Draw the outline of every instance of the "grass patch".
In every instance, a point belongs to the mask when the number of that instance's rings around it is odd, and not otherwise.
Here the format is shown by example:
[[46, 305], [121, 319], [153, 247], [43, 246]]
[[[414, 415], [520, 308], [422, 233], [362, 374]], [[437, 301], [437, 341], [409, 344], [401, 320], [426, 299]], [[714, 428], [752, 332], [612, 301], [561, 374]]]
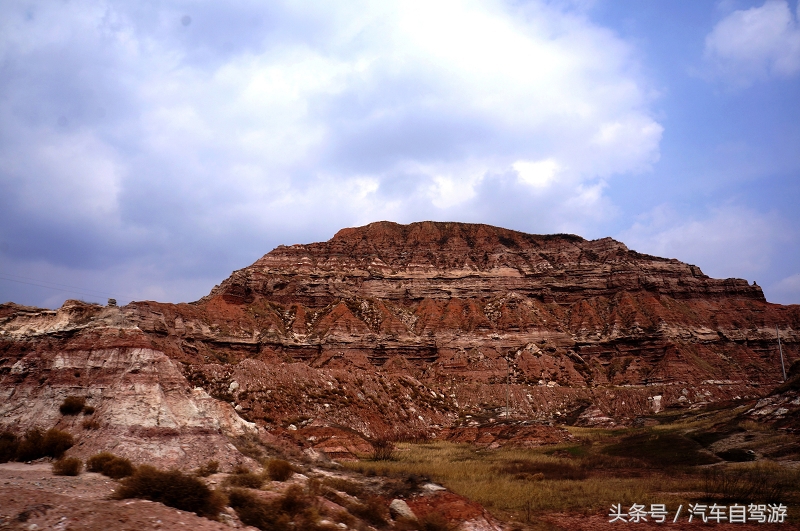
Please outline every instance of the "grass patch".
[[[446, 442], [434, 442], [422, 444], [399, 443], [396, 460], [387, 462], [363, 461], [343, 464], [344, 466], [368, 475], [376, 474], [394, 476], [415, 475], [426, 476], [459, 494], [475, 501], [494, 511], [524, 519], [526, 511], [568, 512], [572, 511], [585, 512], [607, 511], [612, 503], [665, 503], [670, 499], [658, 493], [665, 489], [679, 491], [684, 488], [678, 479], [663, 476], [657, 472], [648, 478], [634, 477], [619, 477], [616, 466], [606, 466], [595, 471], [572, 458], [563, 458], [546, 455], [553, 447], [528, 449], [508, 448], [489, 450]], [[591, 457], [601, 463], [607, 461], [614, 465], [631, 462], [620, 458], [601, 455]]]

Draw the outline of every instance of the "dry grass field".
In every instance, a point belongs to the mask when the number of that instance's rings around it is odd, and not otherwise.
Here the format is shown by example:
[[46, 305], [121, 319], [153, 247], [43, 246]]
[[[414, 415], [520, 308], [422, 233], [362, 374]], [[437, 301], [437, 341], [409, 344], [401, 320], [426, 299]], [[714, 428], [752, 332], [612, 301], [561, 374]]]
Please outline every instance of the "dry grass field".
[[445, 442], [399, 443], [391, 460], [374, 460], [367, 457], [346, 466], [366, 474], [423, 476], [483, 505], [501, 519], [516, 521], [527, 527], [541, 515], [556, 513], [607, 515], [613, 504], [665, 504], [673, 512], [678, 506], [705, 501], [722, 504], [781, 503], [789, 507], [787, 527], [800, 524], [800, 459], [796, 436], [777, 432], [766, 426], [739, 418], [742, 408], [733, 407], [689, 414], [672, 412], [653, 417], [657, 424], [643, 428], [612, 430], [568, 427], [577, 442], [529, 449], [505, 447], [490, 449]]

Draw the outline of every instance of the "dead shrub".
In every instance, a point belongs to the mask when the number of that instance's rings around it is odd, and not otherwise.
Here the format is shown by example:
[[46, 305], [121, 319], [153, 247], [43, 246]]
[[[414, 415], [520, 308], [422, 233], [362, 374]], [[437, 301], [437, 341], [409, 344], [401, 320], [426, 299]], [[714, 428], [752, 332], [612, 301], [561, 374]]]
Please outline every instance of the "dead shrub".
[[291, 520], [289, 515], [277, 510], [274, 504], [265, 501], [251, 493], [243, 489], [232, 489], [228, 494], [229, 502], [230, 506], [235, 510], [239, 518], [244, 524], [257, 527], [262, 530], [287, 531], [293, 527], [290, 526]]
[[3, 431], [0, 435], [0, 463], [11, 461], [15, 459], [18, 453], [19, 439], [15, 434], [9, 431]]
[[254, 526], [266, 531], [287, 531], [291, 529], [302, 529], [306, 531], [314, 531], [322, 528], [318, 525], [319, 514], [313, 503], [313, 499], [298, 485], [291, 485], [280, 498], [270, 501], [266, 501], [243, 489], [232, 489], [229, 493], [229, 503], [236, 511], [238, 516], [243, 523]]
[[87, 470], [100, 473], [113, 479], [119, 479], [131, 476], [136, 471], [133, 465], [128, 459], [120, 457], [108, 452], [102, 452], [92, 456], [87, 461]]
[[216, 517], [225, 505], [226, 501], [224, 496], [206, 486], [204, 482], [194, 476], [186, 475], [177, 470], [162, 471], [148, 465], [139, 466], [133, 475], [123, 480], [113, 496], [118, 499], [139, 498], [151, 500], [178, 509], [196, 513], [201, 516]]
[[372, 448], [372, 459], [376, 461], [385, 461], [394, 459], [395, 447], [395, 443], [387, 438], [377, 438], [369, 441]]
[[271, 459], [267, 465], [267, 472], [269, 477], [274, 481], [286, 481], [293, 475], [294, 471], [290, 463], [284, 460], [278, 459]]
[[62, 415], [77, 415], [82, 412], [85, 406], [85, 397], [77, 396], [68, 396], [63, 402], [59, 408]]
[[86, 415], [93, 415], [95, 411], [95, 407], [91, 406], [85, 406], [83, 409], [83, 414]]
[[73, 446], [74, 442], [72, 435], [67, 432], [53, 428], [43, 433], [39, 428], [33, 428], [28, 430], [18, 444], [16, 460], [21, 461], [30, 461], [45, 457], [60, 458], [64, 452]]
[[260, 488], [264, 482], [263, 476], [249, 472], [245, 473], [233, 474], [227, 477], [223, 483], [227, 486], [249, 488], [256, 489]]
[[98, 420], [94, 418], [89, 418], [91, 419], [85, 419], [82, 423], [82, 425], [83, 429], [88, 430], [95, 430], [100, 429], [101, 425]]
[[65, 476], [76, 476], [80, 474], [83, 464], [79, 458], [69, 457], [71, 458], [63, 458], [56, 461], [53, 464], [52, 470], [54, 475]]
[[343, 478], [324, 478], [322, 482], [326, 486], [341, 492], [345, 492], [351, 496], [358, 498], [364, 496], [364, 488], [357, 483]]
[[389, 513], [388, 509], [383, 503], [380, 498], [374, 497], [370, 497], [363, 503], [354, 503], [350, 504], [346, 507], [349, 512], [355, 516], [377, 527], [385, 526], [389, 517]]
[[199, 477], [207, 477], [217, 473], [219, 469], [219, 462], [215, 460], [211, 460], [206, 463], [198, 468], [194, 473]]

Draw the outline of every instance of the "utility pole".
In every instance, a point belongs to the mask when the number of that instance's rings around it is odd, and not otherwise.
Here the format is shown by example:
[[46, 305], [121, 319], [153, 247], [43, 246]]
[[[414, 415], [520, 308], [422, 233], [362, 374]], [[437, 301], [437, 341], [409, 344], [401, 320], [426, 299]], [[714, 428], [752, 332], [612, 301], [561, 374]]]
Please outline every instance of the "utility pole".
[[776, 324], [776, 333], [778, 340], [779, 349], [782, 369], [783, 377], [783, 381], [786, 382], [787, 378], [786, 372], [785, 370], [784, 359], [782, 351], [782, 347], [781, 343], [780, 336], [778, 329], [778, 327]]

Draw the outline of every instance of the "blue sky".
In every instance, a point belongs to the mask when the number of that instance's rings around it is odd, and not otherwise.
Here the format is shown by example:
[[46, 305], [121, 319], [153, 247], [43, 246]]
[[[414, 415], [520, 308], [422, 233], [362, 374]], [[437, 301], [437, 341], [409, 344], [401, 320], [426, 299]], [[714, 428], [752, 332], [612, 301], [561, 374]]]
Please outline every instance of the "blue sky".
[[247, 266], [277, 245], [327, 240], [339, 229], [385, 219], [404, 223], [429, 219], [487, 223], [532, 233], [571, 232], [590, 239], [611, 236], [636, 250], [698, 264], [708, 275], [756, 280], [771, 302], [800, 304], [800, 31], [797, 0], [676, 2], [672, 0], [441, 1], [241, 2], [231, 5], [204, 2], [10, 1], [0, 3], [0, 300], [56, 308], [66, 299], [196, 301], [235, 269]]

